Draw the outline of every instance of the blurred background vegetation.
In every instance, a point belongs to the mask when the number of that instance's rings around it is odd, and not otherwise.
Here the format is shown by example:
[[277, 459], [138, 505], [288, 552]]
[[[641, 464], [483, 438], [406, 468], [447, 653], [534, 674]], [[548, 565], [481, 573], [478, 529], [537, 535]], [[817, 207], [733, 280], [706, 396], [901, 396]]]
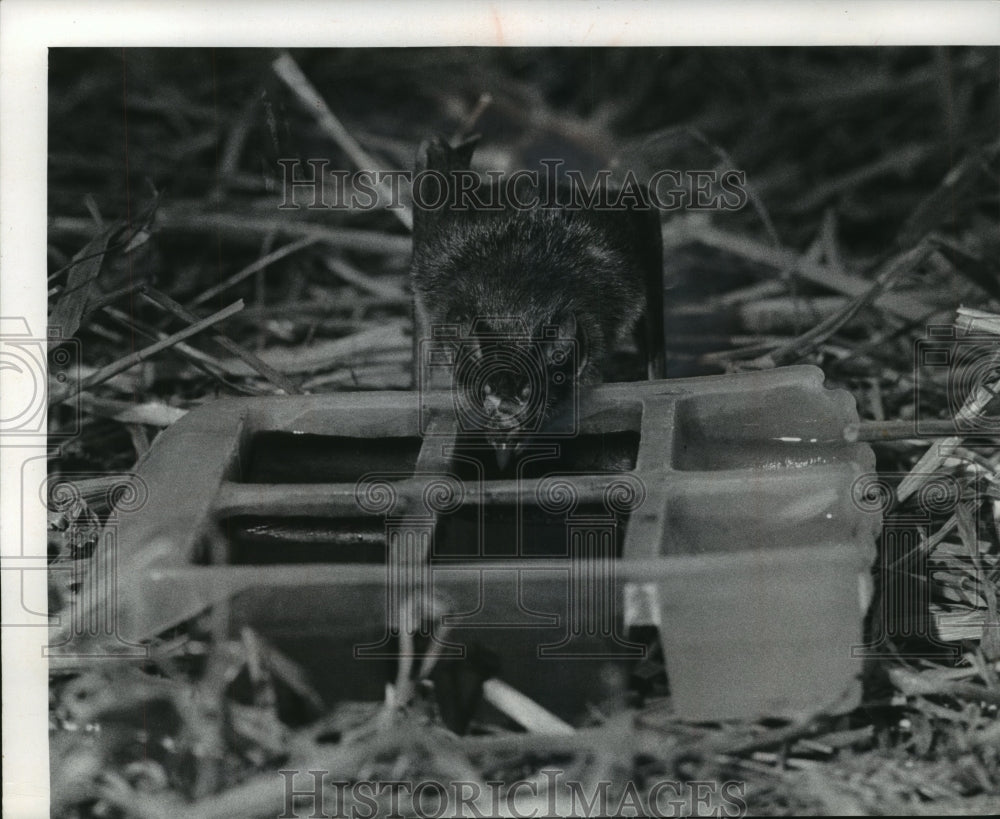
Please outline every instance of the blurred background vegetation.
[[[917, 395], [912, 348], [930, 323], [951, 324], [959, 305], [1000, 314], [1000, 50], [980, 48], [835, 48], [485, 49], [293, 49], [292, 62], [379, 169], [409, 169], [425, 136], [481, 132], [478, 169], [534, 168], [546, 156], [589, 170], [619, 162], [640, 169], [744, 169], [751, 201], [740, 211], [663, 213], [669, 374], [699, 375], [809, 361], [824, 367], [829, 383], [853, 391], [862, 418], [875, 425], [954, 415], [956, 397], [945, 373], [927, 373]], [[51, 473], [130, 470], [163, 429], [188, 409], [221, 396], [410, 387], [409, 236], [393, 212], [284, 209], [280, 159], [329, 159], [331, 169], [355, 169], [348, 150], [274, 69], [278, 51], [231, 49], [51, 49], [49, 86], [48, 183], [50, 313], [81, 342], [83, 390], [50, 410], [54, 433], [74, 423], [79, 399], [83, 428], [53, 455]], [[996, 721], [1000, 687], [995, 586], [998, 560], [997, 447], [979, 447], [960, 463], [928, 457], [935, 444], [910, 437], [875, 444], [883, 472], [940, 471], [959, 476], [979, 519], [981, 586], [938, 571], [933, 593], [967, 619], [949, 638], [965, 658], [958, 669], [932, 659], [917, 663], [891, 657], [870, 682], [865, 709], [813, 731], [769, 724], [691, 727], [652, 718], [665, 753], [615, 759], [617, 775], [748, 779], [752, 813], [989, 811], [1000, 785]], [[199, 794], [182, 766], [138, 808], [135, 794], [97, 784], [99, 771], [124, 771], [127, 763], [66, 734], [64, 718], [54, 718], [53, 780], [66, 815], [152, 815]], [[53, 514], [52, 559], [83, 559], [79, 528], [100, 526], [102, 485], [97, 478], [82, 507]], [[282, 750], [245, 731], [220, 788], [273, 765]], [[172, 335], [241, 299], [244, 307], [208, 331], [177, 342]], [[948, 516], [935, 521], [934, 547], [966, 547]], [[476, 760], [477, 771], [517, 771], [539, 756], [537, 749], [517, 760]], [[52, 701], [64, 704], [78, 675], [55, 680]], [[130, 355], [166, 338], [165, 349], [139, 363]], [[134, 678], [102, 680], [109, 691], [137, 690]]]

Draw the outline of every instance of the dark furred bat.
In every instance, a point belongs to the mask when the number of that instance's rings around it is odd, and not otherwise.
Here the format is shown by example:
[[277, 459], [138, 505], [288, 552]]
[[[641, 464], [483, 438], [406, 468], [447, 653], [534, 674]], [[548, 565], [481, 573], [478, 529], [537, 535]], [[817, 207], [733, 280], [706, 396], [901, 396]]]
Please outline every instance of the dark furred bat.
[[[415, 301], [415, 341], [430, 338], [434, 327], [449, 326], [457, 339], [451, 386], [460, 392], [465, 414], [495, 447], [501, 470], [530, 433], [541, 434], [561, 414], [577, 386], [600, 382], [610, 352], [634, 331], [650, 377], [663, 377], [662, 250], [657, 210], [639, 207], [609, 208], [585, 207], [561, 190], [557, 207], [529, 182], [516, 187], [495, 179], [490, 184], [477, 182], [477, 200], [492, 207], [467, 207], [455, 196], [435, 197], [435, 203], [415, 202], [411, 280]], [[467, 179], [475, 138], [453, 148], [438, 138], [426, 142], [418, 170], [438, 171], [454, 190], [463, 171]]]

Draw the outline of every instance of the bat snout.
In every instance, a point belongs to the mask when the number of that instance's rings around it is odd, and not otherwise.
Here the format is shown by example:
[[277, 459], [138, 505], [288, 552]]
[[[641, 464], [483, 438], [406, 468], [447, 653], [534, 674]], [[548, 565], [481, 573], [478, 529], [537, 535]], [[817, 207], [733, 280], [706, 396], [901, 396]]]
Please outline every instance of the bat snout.
[[500, 433], [490, 437], [490, 442], [494, 448], [497, 465], [502, 472], [507, 470], [514, 458], [514, 457], [521, 447], [521, 443], [518, 439], [515, 434], [506, 434]]

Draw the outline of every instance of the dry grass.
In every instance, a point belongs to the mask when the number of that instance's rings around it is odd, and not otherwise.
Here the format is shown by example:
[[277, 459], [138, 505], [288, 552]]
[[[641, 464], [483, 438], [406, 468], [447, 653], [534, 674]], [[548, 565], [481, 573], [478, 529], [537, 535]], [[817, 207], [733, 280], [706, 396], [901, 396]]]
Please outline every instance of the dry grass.
[[[745, 168], [754, 199], [741, 213], [670, 213], [664, 222], [669, 290], [668, 369], [672, 375], [693, 375], [812, 361], [856, 396], [863, 423], [853, 433], [874, 443], [887, 515], [924, 514], [925, 536], [902, 553], [884, 548], [874, 576], [882, 598], [915, 578], [927, 592], [921, 611], [874, 603], [868, 624], [880, 650], [866, 662], [865, 705], [851, 714], [820, 714], [799, 723], [685, 725], [662, 702], [596, 715], [593, 725], [567, 736], [525, 735], [493, 728], [486, 737], [456, 738], [418, 694], [373, 706], [345, 702], [328, 714], [295, 665], [249, 630], [231, 644], [210, 646], [183, 635], [157, 645], [152, 666], [83, 669], [53, 678], [51, 730], [54, 808], [61, 816], [212, 817], [275, 815], [276, 768], [322, 768], [343, 779], [521, 779], [556, 764], [582, 781], [745, 780], [748, 810], [758, 814], [995, 813], [1000, 785], [1000, 624], [996, 592], [1000, 568], [1000, 445], [970, 434], [995, 415], [996, 361], [989, 361], [1000, 320], [997, 49], [914, 49], [583, 51], [312, 51], [288, 55], [259, 51], [53, 51], [50, 62], [49, 255], [51, 317], [83, 345], [83, 382], [53, 391], [54, 430], [72, 419], [64, 400], [80, 391], [83, 432], [62, 446], [51, 473], [127, 471], [185, 410], [221, 396], [398, 388], [409, 386], [406, 212], [280, 210], [280, 157], [330, 157], [332, 167], [408, 168], [423, 136], [463, 131], [473, 119], [486, 137], [481, 159], [495, 168], [535, 167], [541, 154], [607, 162], [614, 145], [638, 168]], [[983, 366], [952, 384], [943, 370], [914, 372], [914, 349], [929, 323], [951, 324], [964, 305], [963, 324], [983, 333], [972, 354]], [[104, 514], [107, 486], [96, 478], [72, 504], [52, 509], [50, 551], [53, 561], [85, 560]], [[281, 687], [312, 706], [317, 720], [297, 729], [280, 722], [275, 691]], [[234, 702], [228, 688], [238, 674], [252, 680], [251, 702]], [[52, 585], [53, 608], [71, 601], [74, 589]], [[916, 418], [942, 438], [913, 437]], [[955, 417], [966, 423], [959, 435], [941, 421]]]

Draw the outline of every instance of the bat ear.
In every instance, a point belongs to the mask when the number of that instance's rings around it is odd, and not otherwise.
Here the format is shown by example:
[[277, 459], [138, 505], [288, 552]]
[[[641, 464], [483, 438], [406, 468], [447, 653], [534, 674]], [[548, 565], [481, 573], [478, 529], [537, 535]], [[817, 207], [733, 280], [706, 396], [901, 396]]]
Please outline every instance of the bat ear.
[[[425, 171], [435, 171], [446, 176], [456, 172], [470, 172], [471, 158], [480, 138], [478, 135], [470, 136], [453, 148], [444, 136], [436, 135], [424, 140], [418, 149], [415, 171], [419, 173]], [[420, 249], [451, 217], [451, 210], [446, 207], [414, 207], [414, 247]]]
[[452, 148], [453, 158], [457, 164], [453, 167], [460, 169], [470, 169], [473, 153], [478, 146], [481, 137], [478, 133], [467, 136], [457, 145]]
[[568, 359], [575, 359], [575, 373], [578, 377], [587, 366], [587, 351], [582, 329], [578, 323], [574, 312], [566, 312], [557, 317], [553, 323], [558, 327], [558, 337], [547, 349], [548, 359], [551, 364], [560, 365]]
[[417, 164], [418, 170], [434, 170], [445, 173], [457, 170], [468, 170], [471, 165], [472, 156], [481, 138], [479, 135], [471, 135], [455, 146], [450, 145], [446, 139], [438, 134], [423, 141], [418, 149]]

